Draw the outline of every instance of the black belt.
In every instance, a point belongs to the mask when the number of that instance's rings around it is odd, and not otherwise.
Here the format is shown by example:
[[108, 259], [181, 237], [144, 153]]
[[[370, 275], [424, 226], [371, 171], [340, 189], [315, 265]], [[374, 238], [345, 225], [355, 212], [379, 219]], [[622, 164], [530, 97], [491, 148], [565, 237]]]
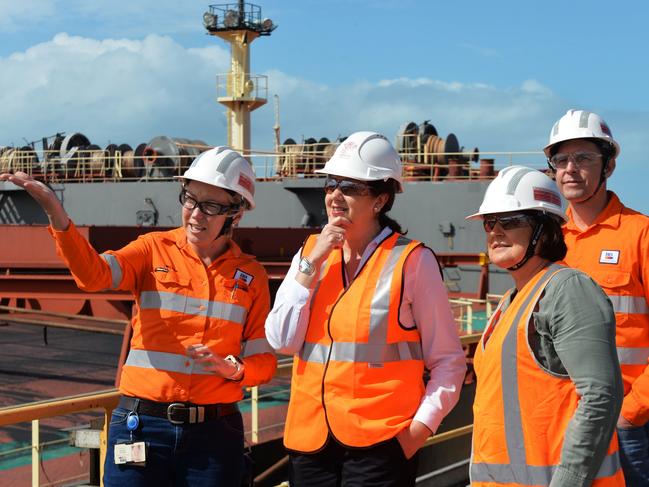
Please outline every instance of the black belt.
[[200, 423], [237, 413], [239, 410], [236, 403], [231, 403], [200, 405], [179, 402], [167, 403], [153, 401], [127, 396], [120, 396], [119, 407], [145, 415], [166, 418], [173, 424]]

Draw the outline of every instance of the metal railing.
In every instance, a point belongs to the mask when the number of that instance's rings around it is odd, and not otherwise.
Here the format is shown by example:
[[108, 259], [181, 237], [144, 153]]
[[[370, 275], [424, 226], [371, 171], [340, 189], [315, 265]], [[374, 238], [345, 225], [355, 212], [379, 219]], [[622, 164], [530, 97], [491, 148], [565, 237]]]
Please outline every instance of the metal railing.
[[32, 441], [31, 449], [32, 453], [31, 486], [36, 487], [40, 486], [40, 475], [41, 453], [43, 445], [40, 441], [40, 420], [53, 417], [90, 410], [99, 409], [104, 410], [104, 423], [100, 437], [100, 476], [103, 477], [103, 462], [106, 453], [107, 433], [112, 411], [117, 405], [119, 398], [119, 393], [114, 389], [92, 394], [87, 394], [31, 403], [15, 406], [0, 408], [0, 426], [2, 426], [31, 421]]
[[225, 73], [216, 76], [216, 82], [217, 100], [230, 98], [243, 101], [250, 100], [267, 100], [268, 96], [268, 77], [264, 75], [259, 75], [248, 73]]
[[[464, 333], [470, 335], [475, 334], [475, 325], [481, 325], [477, 331], [481, 332], [493, 311], [494, 300], [497, 303], [500, 297], [499, 295], [487, 294], [487, 299], [463, 298], [456, 298], [448, 299], [454, 312], [454, 317], [456, 321], [460, 326]], [[474, 307], [478, 307], [478, 311], [484, 311], [484, 315], [476, 316]]]
[[[59, 151], [49, 151], [39, 153], [4, 147], [4, 152], [0, 152], [0, 172], [23, 171], [41, 180], [51, 183], [133, 182], [170, 181], [184, 173], [195, 156], [183, 153], [152, 156], [135, 155], [134, 151], [78, 150], [61, 158]], [[543, 161], [541, 152], [480, 152], [481, 160], [477, 162], [467, 159], [471, 152], [441, 153], [402, 152], [403, 176], [406, 181], [484, 180], [494, 178], [494, 161], [498, 160], [501, 167], [519, 164], [543, 170], [547, 169]], [[258, 179], [275, 180], [298, 178], [321, 178], [325, 176], [313, 172], [323, 167], [326, 161], [333, 153], [338, 143], [314, 143], [281, 145], [275, 152], [247, 151], [243, 154], [256, 166]], [[207, 146], [194, 146], [190, 144], [177, 144], [180, 149], [208, 150]], [[255, 90], [264, 88], [256, 82], [251, 84]], [[434, 162], [438, 159], [447, 161], [442, 164]], [[256, 91], [250, 96], [258, 97]]]

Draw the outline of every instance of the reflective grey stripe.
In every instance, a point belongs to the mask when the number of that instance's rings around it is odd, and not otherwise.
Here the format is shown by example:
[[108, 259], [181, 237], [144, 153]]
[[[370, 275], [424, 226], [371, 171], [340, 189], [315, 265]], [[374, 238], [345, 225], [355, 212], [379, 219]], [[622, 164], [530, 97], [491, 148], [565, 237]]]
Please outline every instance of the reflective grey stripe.
[[531, 172], [535, 172], [535, 170], [528, 168], [520, 168], [508, 183], [507, 187], [506, 194], [513, 195], [521, 179], [527, 174]]
[[407, 246], [412, 240], [399, 235], [382, 269], [376, 285], [370, 306], [370, 318], [368, 343], [379, 345], [386, 343], [388, 334], [388, 320], [390, 305], [390, 296], [394, 272], [397, 262], [403, 254]]
[[[373, 364], [378, 363], [394, 362], [406, 360], [423, 360], [423, 356], [420, 342], [402, 342], [387, 344], [379, 344], [344, 342], [334, 342], [330, 360], [344, 362], [367, 363]], [[309, 362], [325, 364], [329, 355], [330, 346], [316, 343], [305, 342], [299, 354], [301, 360]]]
[[553, 135], [556, 136], [558, 134], [559, 126], [559, 122], [556, 122], [553, 127], [552, 130]]
[[619, 313], [636, 314], [649, 314], [649, 308], [644, 296], [633, 296], [609, 295], [608, 296], [613, 306], [615, 312]]
[[579, 128], [588, 128], [588, 120], [591, 113], [591, 112], [586, 111], [582, 111], [579, 122]]
[[527, 295], [525, 301], [521, 304], [504, 340], [501, 352], [501, 373], [504, 414], [505, 435], [508, 455], [512, 466], [511, 471], [515, 477], [515, 482], [527, 485], [540, 485], [535, 476], [539, 474], [527, 464], [519, 396], [517, 353], [518, 325], [523, 315], [538, 291], [546, 285], [550, 278], [561, 266], [554, 264], [549, 266], [542, 276]]
[[224, 175], [229, 168], [233, 161], [239, 157], [239, 154], [235, 152], [231, 152], [224, 157], [219, 163], [216, 169], [217, 172]]
[[620, 365], [647, 365], [649, 358], [649, 348], [644, 347], [633, 348], [617, 347], [617, 353]]
[[121, 282], [122, 278], [122, 270], [120, 266], [118, 261], [114, 255], [110, 254], [103, 253], [99, 255], [106, 261], [109, 266], [111, 273], [111, 288], [116, 289]]
[[203, 375], [213, 375], [214, 373], [203, 369], [202, 365], [195, 363], [193, 359], [185, 355], [154, 351], [131, 349], [124, 365], [130, 366], [188, 374]]
[[[471, 482], [486, 482], [509, 483], [516, 483], [524, 485], [545, 486], [549, 485], [553, 474], [557, 467], [556, 465], [550, 466], [542, 466], [520, 465], [502, 464], [472, 463], [470, 467], [470, 476]], [[613, 453], [605, 457], [596, 476], [597, 479], [613, 476], [620, 468], [620, 461], [617, 453]], [[523, 482], [519, 479], [527, 479]]]
[[255, 339], [249, 340], [242, 342], [242, 348], [241, 356], [246, 357], [257, 354], [266, 353], [273, 353], [273, 349], [265, 338]]
[[234, 304], [195, 298], [169, 292], [151, 291], [143, 291], [140, 295], [139, 305], [141, 309], [162, 309], [184, 313], [190, 315], [203, 316], [231, 321], [240, 324], [244, 324], [247, 312], [246, 308]]
[[471, 482], [485, 482], [508, 483], [513, 483], [525, 485], [544, 486], [549, 485], [555, 466], [549, 467], [521, 465], [502, 464], [472, 463], [470, 469], [470, 476]]

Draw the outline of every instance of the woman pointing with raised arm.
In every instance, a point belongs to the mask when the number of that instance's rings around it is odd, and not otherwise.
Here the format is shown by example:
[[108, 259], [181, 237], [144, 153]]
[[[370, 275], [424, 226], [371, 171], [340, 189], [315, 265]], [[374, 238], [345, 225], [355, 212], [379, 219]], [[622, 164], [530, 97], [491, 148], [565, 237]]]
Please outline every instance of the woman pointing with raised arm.
[[269, 309], [269, 293], [266, 272], [252, 256], [243, 254], [231, 238], [231, 232], [246, 210], [254, 208], [254, 174], [250, 165], [240, 154], [227, 147], [216, 147], [198, 156], [182, 177], [179, 198], [182, 209], [182, 226], [174, 230], [148, 233], [118, 250], [98, 254], [77, 230], [52, 190], [24, 173], [0, 174], [0, 180], [9, 181], [25, 189], [43, 208], [49, 218], [58, 253], [66, 263], [79, 287], [89, 291], [112, 289], [130, 291], [135, 298], [137, 312], [132, 320], [133, 334], [128, 355], [121, 374], [119, 407], [114, 410], [110, 424], [103, 485], [112, 487], [185, 486], [240, 486], [244, 466], [243, 423], [236, 403], [243, 398], [242, 387], [261, 384], [272, 379], [276, 365], [276, 359], [265, 338], [263, 325]]

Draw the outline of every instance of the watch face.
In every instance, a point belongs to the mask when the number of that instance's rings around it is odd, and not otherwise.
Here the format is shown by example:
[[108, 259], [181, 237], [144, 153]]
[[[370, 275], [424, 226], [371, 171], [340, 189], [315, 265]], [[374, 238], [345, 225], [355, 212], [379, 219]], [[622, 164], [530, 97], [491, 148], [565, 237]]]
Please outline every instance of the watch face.
[[314, 273], [315, 269], [315, 268], [312, 263], [307, 260], [306, 258], [302, 258], [299, 263], [299, 271], [307, 275], [310, 275]]

